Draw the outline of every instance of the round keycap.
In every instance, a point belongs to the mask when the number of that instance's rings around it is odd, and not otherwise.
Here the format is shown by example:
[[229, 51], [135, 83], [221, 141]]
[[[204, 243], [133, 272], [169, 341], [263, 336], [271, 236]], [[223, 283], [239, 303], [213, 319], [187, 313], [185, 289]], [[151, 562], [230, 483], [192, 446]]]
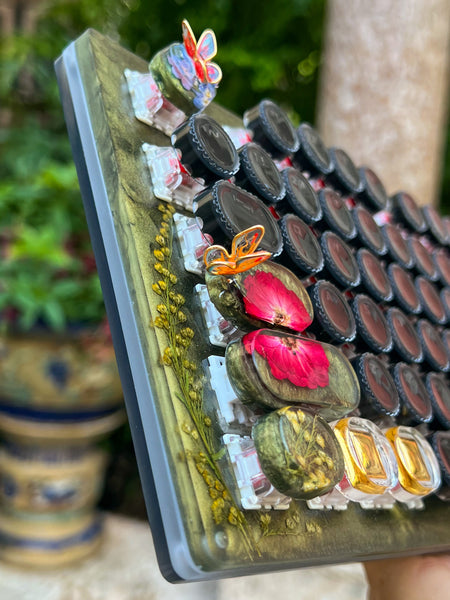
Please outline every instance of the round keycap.
[[341, 148], [331, 147], [329, 151], [333, 167], [333, 171], [327, 176], [326, 181], [338, 191], [347, 196], [350, 195], [355, 195], [362, 191], [363, 187], [360, 174], [349, 155]]
[[392, 196], [392, 212], [395, 220], [418, 233], [424, 233], [427, 229], [427, 224], [420, 208], [411, 195], [406, 192], [401, 191]]
[[261, 145], [272, 157], [277, 159], [285, 157], [297, 151], [299, 147], [299, 142], [297, 134], [288, 116], [282, 108], [271, 100], [265, 99], [260, 102], [257, 106], [245, 112], [243, 117], [244, 125], [253, 132], [253, 141]]
[[407, 364], [399, 362], [392, 367], [391, 371], [401, 402], [401, 414], [403, 422], [414, 424], [427, 423], [431, 421], [433, 417], [432, 407], [430, 398], [426, 388], [420, 376], [414, 368]]
[[239, 170], [239, 160], [237, 152], [229, 136], [215, 120], [203, 113], [198, 113], [193, 115], [172, 133], [171, 141], [174, 147], [181, 151], [181, 162], [190, 169], [193, 177], [204, 179], [207, 184], [219, 179], [228, 179]]
[[361, 280], [357, 262], [349, 246], [337, 235], [327, 230], [320, 238], [320, 242], [324, 258], [327, 272], [331, 278], [344, 288], [355, 287], [359, 284]]
[[240, 168], [235, 177], [235, 181], [237, 185], [246, 189], [268, 203], [275, 203], [281, 200], [285, 194], [285, 187], [280, 173], [271, 157], [262, 147], [255, 143], [247, 143], [239, 149]]
[[359, 169], [359, 173], [361, 180], [363, 189], [358, 195], [358, 199], [362, 202], [371, 210], [377, 212], [386, 208], [388, 201], [388, 197], [383, 184], [379, 178], [373, 170], [367, 167], [362, 167]]
[[387, 319], [392, 336], [394, 345], [393, 349], [400, 359], [410, 363], [420, 363], [423, 359], [423, 353], [420, 340], [413, 326], [407, 316], [399, 309], [394, 307], [387, 310]]
[[318, 133], [309, 123], [303, 123], [297, 128], [297, 133], [299, 138], [300, 144], [299, 150], [294, 154], [294, 163], [298, 165], [301, 170], [306, 171], [311, 177], [321, 176], [323, 177], [331, 172], [333, 168], [330, 155], [328, 150]]
[[292, 268], [295, 271], [300, 271], [301, 275], [308, 275], [315, 274], [321, 271], [324, 265], [324, 261], [321, 248], [319, 243], [309, 227], [298, 217], [292, 214], [287, 214], [278, 222], [283, 239], [284, 251], [280, 259], [288, 268]]
[[300, 217], [306, 223], [310, 225], [315, 223], [322, 218], [322, 210], [316, 193], [307, 180], [297, 168], [289, 167], [282, 171], [282, 178], [286, 189], [284, 204], [286, 204], [288, 212], [292, 211]]
[[357, 345], [360, 347], [367, 347], [372, 351], [377, 353], [388, 352], [392, 349], [393, 342], [391, 333], [387, 322], [383, 314], [380, 309], [371, 298], [363, 294], [357, 294], [351, 304], [355, 319], [358, 337], [357, 338]]

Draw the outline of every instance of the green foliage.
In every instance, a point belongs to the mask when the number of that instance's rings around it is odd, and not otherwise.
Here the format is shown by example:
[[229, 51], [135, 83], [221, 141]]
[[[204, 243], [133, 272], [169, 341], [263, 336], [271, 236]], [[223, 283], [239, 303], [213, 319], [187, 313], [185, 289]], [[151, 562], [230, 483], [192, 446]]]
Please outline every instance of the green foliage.
[[266, 96], [283, 104], [295, 121], [304, 120], [313, 120], [316, 94], [318, 69], [320, 62], [325, 0], [281, 0], [275, 4], [261, 2], [257, 0], [228, 0], [212, 1], [152, 0], [151, 7], [145, 2], [121, 0], [130, 7], [130, 11], [119, 27], [122, 42], [134, 52], [148, 59], [158, 50], [169, 42], [181, 40], [181, 20], [187, 17], [197, 38], [205, 28], [210, 27], [215, 31], [218, 42], [217, 60], [223, 71], [223, 81], [218, 91], [217, 102], [240, 114]]
[[71, 3], [55, 1], [43, 15], [36, 35], [23, 35], [19, 32], [0, 40], [2, 67], [0, 71], [0, 93], [1, 119], [7, 123], [0, 133], [0, 148], [2, 155], [0, 166], [0, 246], [2, 259], [0, 265], [0, 306], [3, 327], [9, 323], [27, 330], [40, 322], [54, 329], [61, 329], [70, 322], [98, 322], [104, 318], [104, 306], [88, 234], [75, 168], [73, 163], [53, 69], [53, 60], [71, 40], [89, 26], [96, 25], [112, 26], [114, 15], [105, 19], [107, 3], [80, 1]]
[[224, 72], [224, 80], [217, 101], [239, 113], [266, 96], [282, 102], [295, 120], [313, 118], [317, 69], [319, 64], [324, 0], [299, 0], [278, 2], [276, 8], [251, 0], [240, 2], [233, 0], [206, 1], [153, 0], [151, 4], [137, 0], [53, 0], [42, 14], [34, 35], [24, 35], [19, 31], [0, 41], [2, 68], [0, 72], [0, 118], [8, 123], [0, 132], [1, 165], [0, 169], [0, 312], [25, 330], [41, 322], [60, 330], [70, 321], [100, 321], [104, 316], [104, 308], [89, 239], [53, 70], [53, 61], [67, 44], [91, 26], [115, 38], [146, 59], [170, 42], [181, 40], [181, 20], [188, 17], [197, 36], [207, 27], [214, 28], [219, 46], [218, 60]]
[[440, 207], [442, 212], [446, 214], [450, 214], [450, 118], [449, 123], [447, 127], [446, 134], [445, 146], [446, 150], [444, 154], [443, 164], [442, 185]]
[[[325, 0], [281, 0], [274, 5], [254, 0], [189, 0], [154, 0], [150, 3], [139, 0], [55, 0], [48, 2], [33, 35], [17, 32], [0, 40], [2, 67], [0, 71], [0, 123], [6, 124], [0, 131], [0, 250], [2, 258], [0, 269], [0, 310], [26, 329], [41, 321], [55, 328], [63, 328], [68, 321], [100, 321], [104, 316], [104, 309], [88, 235], [53, 69], [53, 61], [67, 44], [91, 26], [115, 39], [146, 59], [168, 43], [181, 40], [181, 20], [187, 17], [197, 37], [208, 26], [216, 32], [218, 43], [217, 61], [225, 74], [217, 98], [219, 103], [240, 114], [265, 96], [281, 103], [288, 111], [294, 122], [314, 119], [318, 70], [320, 66]], [[450, 195], [450, 174], [448, 165], [445, 173], [446, 195]]]

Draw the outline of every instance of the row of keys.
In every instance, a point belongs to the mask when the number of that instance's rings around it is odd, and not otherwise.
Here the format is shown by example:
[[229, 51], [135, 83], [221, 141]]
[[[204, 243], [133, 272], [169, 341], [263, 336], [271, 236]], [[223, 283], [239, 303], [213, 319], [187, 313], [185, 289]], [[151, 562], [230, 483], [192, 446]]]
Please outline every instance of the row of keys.
[[[439, 252], [440, 261], [437, 266], [418, 237], [403, 234], [395, 225], [388, 223], [380, 228], [365, 206], [356, 204], [351, 212], [348, 208], [349, 202], [330, 188], [320, 189], [318, 194], [298, 170], [289, 166], [280, 172], [276, 164], [256, 141], [269, 150], [273, 158], [283, 159], [288, 154], [274, 149], [274, 138], [269, 140], [261, 127], [261, 122], [268, 119], [257, 117], [255, 109], [252, 119], [246, 118], [246, 124], [253, 127], [253, 142], [246, 144], [235, 153], [218, 126], [204, 115], [193, 117], [174, 132], [171, 139], [183, 166], [206, 185], [195, 197], [193, 207], [202, 226], [201, 238], [231, 237], [250, 224], [263, 222], [269, 234], [265, 239], [266, 248], [298, 272], [298, 263], [304, 261], [308, 275], [320, 273], [335, 280], [342, 289], [361, 287], [378, 301], [388, 302], [394, 297], [403, 308], [414, 314], [425, 305], [427, 317], [442, 325], [447, 319], [441, 300], [429, 281], [447, 276], [444, 249]], [[389, 327], [377, 305], [369, 298], [360, 294], [353, 299], [351, 311], [345, 310], [347, 315], [353, 315], [353, 327], [350, 319], [350, 329], [356, 329], [371, 351], [387, 353], [394, 346], [404, 360], [413, 360], [410, 347], [405, 357], [403, 337], [411, 337], [407, 321], [393, 308], [388, 315]], [[372, 183], [379, 199], [383, 196], [381, 183], [364, 170], [358, 175], [369, 182], [364, 189], [341, 185], [351, 170], [350, 158], [342, 151], [333, 149], [330, 153], [338, 167], [334, 176], [326, 181], [343, 193], [354, 193], [367, 204]], [[322, 281], [310, 289], [311, 298], [316, 298], [315, 313], [322, 316], [322, 322], [336, 324], [343, 316], [335, 309], [334, 319], [330, 319], [330, 301], [325, 311], [317, 288], [329, 288], [321, 296], [327, 297], [340, 295], [339, 302], [345, 306], [346, 298], [330, 283]], [[448, 369], [449, 358], [436, 362], [436, 335], [425, 322], [419, 324], [423, 349], [419, 356], [427, 355], [434, 368]], [[207, 318], [208, 328], [216, 328], [213, 338], [220, 345], [235, 328], [222, 318], [215, 322], [211, 315]], [[407, 269], [415, 266], [419, 275], [415, 287], [408, 272], [393, 261], [389, 266], [387, 276], [376, 254], [383, 257], [387, 251], [390, 260], [396, 260]], [[396, 214], [402, 214], [404, 196], [398, 194]], [[287, 212], [291, 208], [300, 209], [309, 222], [305, 223], [298, 215]], [[220, 180], [208, 187], [216, 178], [232, 177], [239, 186]], [[281, 128], [295, 139], [284, 118]], [[359, 248], [356, 258], [346, 242]], [[265, 110], [274, 117], [273, 107], [266, 103]], [[341, 341], [351, 341], [353, 335], [348, 333]], [[423, 233], [424, 228], [422, 223], [415, 231]], [[217, 169], [217, 160], [227, 168]], [[376, 208], [385, 208], [384, 199]], [[274, 219], [278, 221], [279, 228], [274, 226]], [[280, 256], [283, 245], [285, 252]]]
[[[383, 431], [370, 421], [356, 417], [344, 418], [328, 426], [323, 420], [297, 408], [288, 407], [258, 418], [253, 428], [251, 437], [228, 433], [222, 437], [232, 467], [241, 506], [246, 509], [287, 509], [292, 498], [306, 500], [310, 509], [346, 509], [349, 501], [358, 503], [364, 508], [391, 509], [397, 500], [412, 509], [423, 508], [423, 498], [439, 489], [442, 479], [449, 476], [448, 468], [450, 433], [441, 431], [433, 437], [433, 447], [417, 429], [403, 426], [390, 427]], [[445, 498], [448, 494], [448, 483], [440, 493]], [[286, 469], [285, 456], [289, 456], [289, 469]]]
[[[407, 380], [409, 366], [398, 362], [390, 373], [383, 361], [373, 355], [349, 353], [354, 367], [339, 349], [308, 337], [315, 334], [323, 340], [323, 327], [316, 316], [338, 328], [347, 320], [346, 328], [357, 330], [356, 351], [366, 344], [374, 352], [390, 353], [391, 367], [398, 355], [409, 362], [420, 362], [424, 354], [431, 367], [448, 371], [450, 360], [444, 344], [428, 321], [420, 320], [415, 331], [410, 316], [396, 308], [386, 309], [385, 304], [395, 299], [411, 315], [423, 312], [438, 325], [446, 324], [445, 291], [430, 288], [437, 279], [448, 287], [446, 249], [450, 237], [445, 223], [431, 207], [421, 211], [405, 193], [389, 199], [381, 181], [370, 168], [357, 168], [342, 148], [327, 148], [313, 128], [305, 123], [295, 130], [285, 112], [266, 99], [243, 115], [245, 130], [229, 136], [219, 124], [200, 112], [173, 128], [170, 148], [145, 148], [155, 194], [195, 213], [194, 244], [183, 229], [182, 216], [175, 221], [183, 258], [200, 276], [205, 272], [199, 266], [202, 247], [235, 237], [252, 225], [263, 225], [267, 233], [261, 244], [280, 263], [227, 278], [206, 272], [207, 296], [203, 285], [196, 290], [212, 343], [226, 346], [225, 359], [208, 357], [209, 385], [217, 401], [217, 422], [224, 430], [237, 419], [238, 427], [251, 428], [252, 438], [224, 439], [245, 509], [265, 498], [258, 507], [288, 507], [290, 498], [320, 500], [310, 508], [341, 507], [348, 499], [391, 507], [396, 499], [418, 508], [417, 499], [435, 491], [440, 484], [439, 463], [431, 448], [415, 429], [391, 426], [384, 437], [370, 421], [344, 416], [358, 408], [360, 387], [364, 388], [361, 409], [371, 408], [377, 417], [383, 393], [385, 414], [394, 418], [400, 409], [395, 395], [397, 381]], [[307, 240], [302, 259], [316, 264], [308, 274], [309, 292], [281, 264], [291, 261], [297, 274], [295, 251], [285, 260], [293, 241]], [[241, 488], [238, 464], [251, 465], [252, 500]], [[405, 269], [415, 268], [418, 278], [405, 295], [405, 277], [396, 268], [398, 262]], [[433, 391], [441, 385], [448, 391], [444, 376], [429, 373], [426, 384]], [[331, 431], [325, 420], [340, 419]], [[430, 259], [430, 252], [440, 256], [439, 264]], [[381, 257], [390, 264], [386, 277]], [[257, 329], [266, 322], [276, 329]], [[338, 342], [353, 341], [350, 333]], [[224, 248], [214, 256], [229, 256]], [[369, 397], [378, 385], [377, 399]], [[235, 449], [241, 445], [247, 460]], [[306, 337], [295, 335], [307, 329]], [[314, 311], [317, 320], [310, 328]], [[336, 287], [322, 278], [333, 279]], [[322, 282], [313, 280], [319, 272]], [[217, 381], [226, 364], [226, 373]], [[432, 239], [417, 237], [427, 233]]]

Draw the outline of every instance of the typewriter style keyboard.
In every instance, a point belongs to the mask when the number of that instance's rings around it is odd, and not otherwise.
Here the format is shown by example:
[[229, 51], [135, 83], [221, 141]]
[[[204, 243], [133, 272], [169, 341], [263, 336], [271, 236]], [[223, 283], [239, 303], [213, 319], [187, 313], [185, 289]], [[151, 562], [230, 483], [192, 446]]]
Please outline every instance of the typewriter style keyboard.
[[[183, 22], [183, 43], [170, 45], [153, 57], [148, 70], [134, 57], [129, 66], [114, 45], [109, 65], [117, 80], [112, 87], [119, 109], [108, 106], [116, 152], [129, 167], [116, 168], [126, 199], [108, 199], [131, 300], [125, 308], [135, 311], [142, 350], [126, 350], [136, 390], [142, 377], [149, 389], [148, 397], [129, 397], [130, 421], [137, 411], [137, 458], [146, 469], [150, 457], [157, 492], [160, 510], [169, 549], [187, 538], [186, 557], [191, 552], [200, 567], [194, 574], [187, 568], [184, 578], [206, 578], [205, 572], [237, 574], [271, 568], [294, 568], [312, 561], [331, 562], [417, 550], [437, 508], [442, 521], [450, 494], [450, 330], [450, 233], [447, 222], [433, 207], [419, 207], [411, 194], [402, 191], [390, 196], [371, 166], [357, 166], [343, 148], [328, 148], [315, 128], [307, 122], [294, 127], [284, 109], [266, 98], [238, 118], [212, 102], [222, 73], [214, 62], [215, 39], [208, 29], [197, 43], [188, 24]], [[121, 333], [126, 340], [134, 334], [121, 315]], [[446, 545], [432, 537], [428, 549]], [[94, 53], [99, 53], [100, 43], [93, 38]], [[344, 558], [338, 553], [343, 546], [350, 549]], [[151, 406], [153, 420], [143, 418]], [[127, 128], [134, 141], [127, 147]], [[421, 533], [412, 541], [416, 523]]]

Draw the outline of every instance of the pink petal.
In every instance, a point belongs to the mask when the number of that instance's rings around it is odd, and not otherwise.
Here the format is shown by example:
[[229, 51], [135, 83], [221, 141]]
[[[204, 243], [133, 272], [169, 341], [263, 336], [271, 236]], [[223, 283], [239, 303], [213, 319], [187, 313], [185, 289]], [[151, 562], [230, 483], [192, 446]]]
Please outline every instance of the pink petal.
[[254, 349], [254, 347], [255, 339], [260, 330], [256, 330], [249, 333], [243, 336], [242, 341], [244, 345], [244, 347], [247, 353], [252, 354]]
[[255, 273], [246, 277], [244, 283], [246, 292], [244, 296], [244, 303], [247, 314], [256, 318], [275, 324], [279, 324], [297, 331], [302, 331], [311, 324], [312, 320], [303, 303], [297, 295], [291, 290], [287, 289], [285, 285], [276, 277], [269, 272], [263, 271], [256, 271]]
[[329, 362], [324, 350], [320, 343], [310, 340], [303, 340], [297, 337], [269, 335], [256, 332], [252, 337], [252, 348], [268, 362], [271, 373], [276, 379], [282, 380], [287, 379], [296, 386], [314, 389], [318, 387], [326, 387], [329, 382], [328, 370]]

